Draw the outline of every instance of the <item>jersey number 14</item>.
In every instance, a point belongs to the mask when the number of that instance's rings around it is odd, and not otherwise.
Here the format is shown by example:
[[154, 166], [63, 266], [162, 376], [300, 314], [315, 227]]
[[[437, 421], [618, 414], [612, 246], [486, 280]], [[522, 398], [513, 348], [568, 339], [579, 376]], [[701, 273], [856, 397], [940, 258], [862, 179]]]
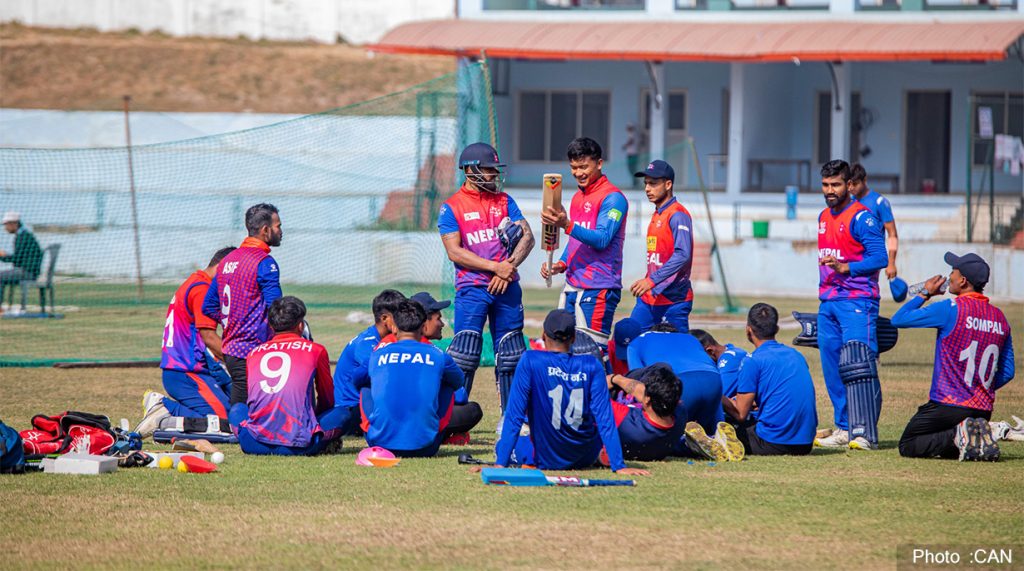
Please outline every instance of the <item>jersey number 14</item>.
[[[571, 390], [569, 397], [569, 401], [564, 413], [565, 422], [574, 429], [579, 429], [583, 419], [583, 388], [576, 388]], [[547, 393], [552, 402], [552, 426], [558, 431], [561, 427], [562, 421], [562, 405], [564, 390], [563, 386], [560, 384]]]

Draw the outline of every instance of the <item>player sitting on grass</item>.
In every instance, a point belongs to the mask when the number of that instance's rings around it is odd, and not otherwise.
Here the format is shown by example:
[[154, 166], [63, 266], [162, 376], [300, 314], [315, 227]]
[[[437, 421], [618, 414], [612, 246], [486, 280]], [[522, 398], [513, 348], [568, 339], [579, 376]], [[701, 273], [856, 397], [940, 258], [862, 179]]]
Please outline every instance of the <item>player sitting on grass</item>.
[[341, 430], [350, 415], [347, 407], [334, 407], [334, 391], [327, 350], [321, 345], [302, 337], [306, 308], [302, 301], [292, 296], [283, 296], [269, 306], [267, 320], [275, 335], [269, 340], [255, 347], [247, 358], [248, 402], [233, 405], [230, 412], [231, 425], [236, 431], [242, 451], [248, 454], [269, 455], [314, 455], [324, 451], [335, 439], [340, 446]]
[[[777, 310], [769, 304], [757, 303], [748, 312], [746, 331], [748, 339], [756, 348], [741, 364], [735, 401], [722, 396], [723, 405], [729, 414], [739, 421], [738, 435], [749, 455], [805, 455], [811, 452], [816, 431], [817, 417], [813, 382], [806, 360], [797, 350], [779, 343], [774, 339], [779, 330]], [[759, 416], [754, 420], [749, 417], [756, 402]]]
[[194, 271], [176, 291], [167, 309], [161, 357], [162, 383], [167, 396], [155, 391], [146, 391], [143, 397], [144, 417], [135, 430], [144, 438], [152, 435], [168, 417], [177, 417], [168, 428], [180, 431], [204, 432], [208, 429], [228, 431], [227, 421], [231, 380], [222, 362], [223, 358], [221, 338], [216, 334], [217, 323], [202, 313], [202, 306], [211, 281], [221, 260], [233, 251], [235, 247], [226, 247], [216, 252], [205, 269]]
[[656, 364], [632, 373], [635, 378], [614, 374], [607, 376], [609, 388], [617, 387], [634, 398], [640, 406], [629, 406], [613, 400], [611, 404], [625, 460], [653, 461], [660, 460], [677, 453], [685, 429], [685, 413], [681, 405], [682, 383], [666, 364]]
[[908, 423], [899, 442], [900, 455], [907, 457], [937, 457], [976, 461], [996, 461], [1001, 455], [989, 425], [996, 391], [1012, 379], [1015, 373], [1014, 354], [1009, 323], [1001, 310], [994, 306], [982, 292], [989, 279], [989, 266], [979, 255], [971, 253], [959, 257], [948, 251], [944, 260], [953, 267], [948, 279], [949, 292], [957, 297], [922, 307], [930, 298], [939, 295], [945, 280], [942, 276], [935, 276], [926, 282], [924, 291], [906, 302], [892, 318], [892, 324], [899, 328], [936, 328], [937, 332], [931, 389], [928, 402], [921, 406]]
[[397, 341], [373, 352], [370, 358], [368, 387], [364, 381], [361, 386], [362, 427], [369, 445], [386, 448], [397, 456], [414, 457], [434, 456], [445, 438], [453, 433], [468, 432], [483, 417], [479, 407], [454, 406], [454, 392], [464, 386], [464, 375], [451, 356], [430, 344], [422, 342], [426, 312], [420, 304], [411, 300], [402, 300], [393, 315]]
[[730, 343], [722, 346], [709, 332], [699, 329], [694, 329], [689, 332], [700, 342], [706, 352], [716, 363], [722, 383], [722, 396], [734, 398], [737, 391], [738, 374], [741, 362], [749, 355], [746, 351]]
[[359, 425], [359, 390], [356, 384], [363, 384], [368, 378], [368, 370], [370, 355], [383, 338], [390, 334], [393, 328], [393, 314], [400, 303], [407, 298], [401, 293], [392, 289], [384, 289], [372, 301], [372, 311], [375, 323], [351, 339], [342, 351], [335, 368], [334, 379], [335, 401], [338, 406], [347, 407], [350, 411], [350, 420], [343, 428], [345, 435], [357, 433]]
[[[564, 470], [591, 467], [597, 462], [603, 445], [607, 449], [612, 472], [629, 475], [649, 475], [648, 471], [626, 467], [612, 409], [603, 366], [597, 358], [589, 354], [574, 355], [569, 352], [576, 336], [575, 315], [563, 310], [554, 310], [547, 315], [543, 327], [543, 339], [547, 351], [528, 350], [521, 358], [514, 376], [501, 434], [496, 449], [496, 466], [509, 466], [515, 449], [517, 463], [535, 465], [541, 469]], [[519, 436], [522, 426], [527, 420], [531, 430], [529, 438]]]

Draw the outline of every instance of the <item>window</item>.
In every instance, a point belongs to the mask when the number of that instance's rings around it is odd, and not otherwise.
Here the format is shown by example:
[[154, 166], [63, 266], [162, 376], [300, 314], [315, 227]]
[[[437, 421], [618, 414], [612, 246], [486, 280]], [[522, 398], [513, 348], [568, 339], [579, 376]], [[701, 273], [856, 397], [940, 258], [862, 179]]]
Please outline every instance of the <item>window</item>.
[[[671, 131], [686, 131], [686, 91], [670, 91], [667, 96], [667, 129]], [[641, 113], [643, 120], [644, 131], [649, 133], [650, 125], [650, 118], [649, 113], [651, 102], [651, 96], [650, 91], [645, 89], [643, 97], [644, 101]]]
[[861, 138], [859, 118], [861, 114], [861, 93], [852, 91], [850, 108], [848, 114], [851, 123], [850, 130], [849, 157], [831, 157], [831, 126], [832, 98], [830, 90], [825, 92], [818, 92], [816, 110], [817, 115], [816, 128], [815, 152], [814, 163], [821, 165], [835, 158], [841, 158], [852, 164], [860, 161], [860, 142]]
[[981, 138], [979, 114], [979, 108], [991, 108], [992, 128], [993, 135], [1002, 134], [1024, 138], [1024, 94], [1004, 92], [1005, 93], [974, 93], [972, 99], [971, 114], [971, 120], [973, 127], [973, 164], [977, 167], [985, 166], [991, 163], [994, 148], [994, 139]]
[[610, 93], [606, 92], [578, 91], [523, 91], [519, 96], [518, 131], [517, 151], [519, 161], [552, 162], [562, 162], [566, 160], [565, 150], [569, 142], [576, 137], [585, 136], [594, 139], [603, 147], [605, 161], [609, 158]]

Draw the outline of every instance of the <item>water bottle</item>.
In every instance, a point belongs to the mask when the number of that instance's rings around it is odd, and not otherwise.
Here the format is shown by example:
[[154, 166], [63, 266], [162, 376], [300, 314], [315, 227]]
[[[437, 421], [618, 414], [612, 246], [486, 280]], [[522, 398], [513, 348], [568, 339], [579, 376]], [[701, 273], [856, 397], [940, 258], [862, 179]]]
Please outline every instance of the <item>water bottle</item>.
[[[908, 291], [909, 296], [916, 296], [920, 294], [925, 291], [925, 284], [927, 280], [918, 282], [909, 286]], [[948, 285], [948, 277], [943, 282], [939, 289], [939, 294], [943, 294], [946, 292]]]

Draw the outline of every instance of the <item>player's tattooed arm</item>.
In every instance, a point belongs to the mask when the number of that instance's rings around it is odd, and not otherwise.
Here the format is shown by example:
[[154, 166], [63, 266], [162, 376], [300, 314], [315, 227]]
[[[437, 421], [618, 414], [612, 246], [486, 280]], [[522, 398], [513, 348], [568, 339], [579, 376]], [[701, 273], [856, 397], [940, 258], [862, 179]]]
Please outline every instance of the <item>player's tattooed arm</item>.
[[517, 267], [521, 265], [531, 253], [535, 243], [535, 238], [528, 222], [524, 219], [515, 223], [522, 229], [523, 234], [519, 242], [511, 255], [507, 259], [512, 265]]
[[491, 272], [504, 280], [511, 280], [515, 274], [515, 266], [507, 261], [497, 262], [480, 257], [462, 246], [459, 231], [442, 235], [442, 241], [449, 259], [454, 263], [473, 270]]
[[642, 400], [646, 395], [645, 390], [645, 386], [642, 382], [617, 374], [613, 374], [608, 377], [609, 384], [620, 387], [626, 394], [633, 396], [636, 400]]

